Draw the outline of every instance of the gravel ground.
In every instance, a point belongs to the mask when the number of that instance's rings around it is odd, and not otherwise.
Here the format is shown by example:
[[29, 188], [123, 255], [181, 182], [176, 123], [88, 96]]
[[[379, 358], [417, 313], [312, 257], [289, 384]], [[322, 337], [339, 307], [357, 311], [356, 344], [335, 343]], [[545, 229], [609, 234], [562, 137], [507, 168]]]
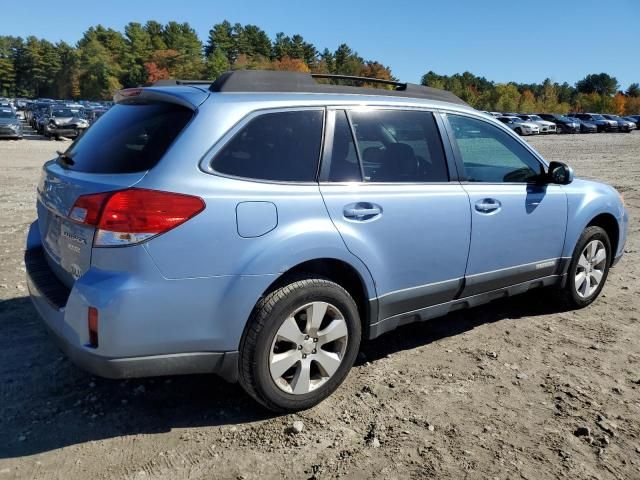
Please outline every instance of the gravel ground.
[[402, 329], [366, 344], [356, 366], [341, 388], [327, 402], [297, 415], [275, 416], [257, 406], [235, 385], [229, 385], [211, 375], [122, 381], [97, 379], [71, 365], [50, 341], [27, 297], [22, 256], [27, 225], [35, 218], [34, 191], [42, 163], [64, 144], [31, 137], [20, 142], [0, 141], [0, 353], [0, 479], [35, 478], [83, 479], [120, 478], [144, 479], [265, 478], [522, 478], [621, 479], [640, 478], [640, 253], [640, 133], [540, 137], [529, 140], [547, 159], [565, 161], [574, 166], [577, 175], [607, 181], [623, 193], [631, 215], [630, 234], [623, 261], [613, 270], [603, 293], [597, 303], [582, 311], [559, 311], [542, 290]]

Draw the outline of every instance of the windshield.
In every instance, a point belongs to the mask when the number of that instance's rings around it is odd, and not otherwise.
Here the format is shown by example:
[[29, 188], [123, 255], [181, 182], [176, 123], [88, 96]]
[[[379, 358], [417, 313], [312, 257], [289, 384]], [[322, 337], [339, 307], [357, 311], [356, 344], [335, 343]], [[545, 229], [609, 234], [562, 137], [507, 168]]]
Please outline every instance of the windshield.
[[16, 117], [11, 110], [7, 109], [8, 110], [0, 110], [0, 118], [16, 118]]
[[592, 117], [597, 120], [604, 120], [604, 117], [601, 115], [597, 114], [593, 114]]
[[518, 123], [525, 123], [526, 121], [518, 117], [508, 117], [510, 118], [514, 121]]
[[52, 111], [52, 116], [57, 117], [71, 117], [76, 116], [77, 112], [70, 109], [57, 109]]
[[536, 115], [531, 115], [530, 118], [535, 121], [541, 121], [542, 119], [542, 118]]

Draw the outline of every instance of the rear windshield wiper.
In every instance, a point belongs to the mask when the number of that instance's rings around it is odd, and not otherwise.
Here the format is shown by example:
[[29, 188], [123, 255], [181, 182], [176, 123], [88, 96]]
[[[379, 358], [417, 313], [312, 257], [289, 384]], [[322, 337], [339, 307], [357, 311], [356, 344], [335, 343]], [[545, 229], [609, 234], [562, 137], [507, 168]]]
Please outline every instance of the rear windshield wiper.
[[72, 157], [63, 152], [59, 151], [55, 151], [58, 155], [58, 161], [62, 163], [64, 167], [65, 166], [72, 166], [76, 163], [75, 162], [72, 158]]

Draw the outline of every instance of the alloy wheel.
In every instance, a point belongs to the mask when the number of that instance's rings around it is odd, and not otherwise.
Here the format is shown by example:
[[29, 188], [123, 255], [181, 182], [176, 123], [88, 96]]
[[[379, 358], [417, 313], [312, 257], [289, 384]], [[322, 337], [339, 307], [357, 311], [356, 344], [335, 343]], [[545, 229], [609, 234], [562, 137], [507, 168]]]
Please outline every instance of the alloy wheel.
[[607, 252], [603, 243], [599, 240], [592, 240], [584, 248], [579, 258], [575, 274], [574, 284], [577, 293], [580, 298], [585, 299], [591, 296], [598, 288], [601, 283], [607, 267]]
[[269, 368], [272, 380], [283, 391], [291, 394], [300, 395], [308, 393], [320, 387], [335, 374], [341, 364], [346, 352], [348, 337], [347, 322], [338, 308], [327, 302], [317, 301], [301, 306], [285, 319], [277, 331], [270, 350], [269, 361]]

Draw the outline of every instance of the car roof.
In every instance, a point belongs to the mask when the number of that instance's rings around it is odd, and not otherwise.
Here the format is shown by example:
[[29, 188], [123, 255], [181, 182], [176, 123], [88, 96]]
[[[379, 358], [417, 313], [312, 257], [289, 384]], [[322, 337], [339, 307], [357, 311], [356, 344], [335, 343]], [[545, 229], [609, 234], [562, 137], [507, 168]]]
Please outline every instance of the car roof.
[[[223, 73], [215, 82], [180, 80], [164, 80], [144, 89], [150, 93], [161, 93], [178, 96], [190, 97], [188, 102], [197, 107], [194, 96], [195, 91], [205, 92], [215, 97], [232, 95], [235, 101], [274, 101], [278, 103], [289, 101], [297, 104], [303, 98], [316, 104], [362, 103], [364, 97], [369, 103], [413, 105], [441, 107], [450, 106], [467, 110], [475, 111], [472, 107], [451, 92], [424, 86], [369, 78], [332, 75], [320, 75], [296, 72], [241, 70]], [[356, 87], [323, 83], [318, 83], [315, 78], [334, 80], [354, 80], [361, 83], [383, 83], [394, 89]], [[118, 102], [127, 101], [120, 97], [116, 97]], [[375, 101], [371, 102], [373, 96]]]

